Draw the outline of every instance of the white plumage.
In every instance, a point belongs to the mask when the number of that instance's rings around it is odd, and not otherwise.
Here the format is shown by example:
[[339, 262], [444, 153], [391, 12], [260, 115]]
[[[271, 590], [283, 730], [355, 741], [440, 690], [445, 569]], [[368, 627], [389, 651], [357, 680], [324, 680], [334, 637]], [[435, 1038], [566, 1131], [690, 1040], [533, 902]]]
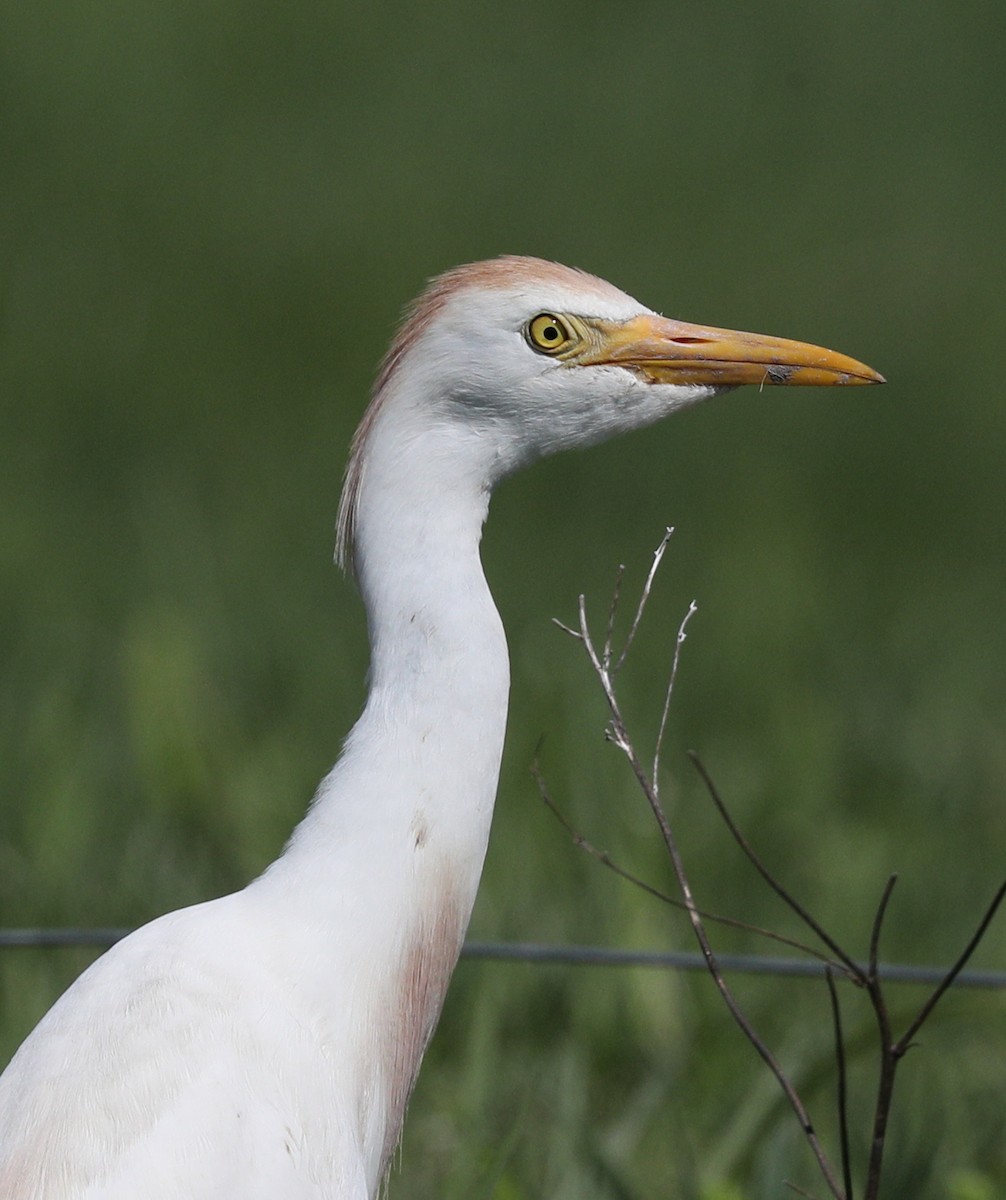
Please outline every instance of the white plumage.
[[456, 269], [434, 281], [417, 303], [390, 349], [354, 444], [339, 516], [339, 556], [356, 574], [368, 616], [372, 660], [368, 702], [339, 759], [279, 860], [241, 892], [166, 915], [132, 934], [89, 968], [39, 1023], [0, 1079], [0, 1197], [4, 1200], [366, 1200], [376, 1196], [400, 1132], [405, 1106], [462, 942], [480, 877], [496, 790], [507, 708], [508, 662], [504, 633], [480, 566], [479, 543], [491, 491], [502, 478], [543, 455], [640, 427], [739, 383], [867, 383], [881, 378], [862, 364], [816, 347], [666, 321], [606, 282], [535, 259], [505, 258]]

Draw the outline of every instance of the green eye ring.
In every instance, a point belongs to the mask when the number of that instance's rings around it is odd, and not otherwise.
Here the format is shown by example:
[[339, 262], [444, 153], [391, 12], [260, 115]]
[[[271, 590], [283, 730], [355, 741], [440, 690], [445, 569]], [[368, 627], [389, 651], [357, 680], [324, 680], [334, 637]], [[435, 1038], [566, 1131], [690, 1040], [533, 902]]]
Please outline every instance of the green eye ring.
[[531, 319], [526, 326], [526, 337], [531, 347], [538, 352], [550, 355], [556, 355], [567, 349], [575, 340], [575, 336], [571, 328], [563, 318], [551, 313], [541, 313]]

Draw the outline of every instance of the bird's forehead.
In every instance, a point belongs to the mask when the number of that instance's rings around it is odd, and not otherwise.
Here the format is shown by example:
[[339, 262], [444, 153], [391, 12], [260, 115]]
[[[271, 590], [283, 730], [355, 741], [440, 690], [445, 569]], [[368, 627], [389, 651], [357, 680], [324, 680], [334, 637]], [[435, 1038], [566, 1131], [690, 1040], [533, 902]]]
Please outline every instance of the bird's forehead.
[[435, 280], [431, 288], [434, 295], [439, 292], [442, 303], [456, 311], [465, 308], [471, 311], [499, 314], [503, 319], [521, 321], [528, 315], [541, 310], [565, 311], [608, 319], [621, 319], [639, 312], [644, 308], [631, 297], [606, 281], [582, 271], [544, 260], [524, 257], [509, 256], [458, 268]]

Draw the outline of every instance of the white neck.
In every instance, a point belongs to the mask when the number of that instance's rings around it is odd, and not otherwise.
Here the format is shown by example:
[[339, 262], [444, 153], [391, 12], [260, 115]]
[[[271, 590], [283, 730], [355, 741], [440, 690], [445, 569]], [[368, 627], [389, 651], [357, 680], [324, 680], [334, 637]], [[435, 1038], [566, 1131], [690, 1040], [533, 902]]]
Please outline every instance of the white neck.
[[357, 1066], [363, 1140], [374, 1171], [382, 1171], [397, 1140], [404, 1108], [429, 1035], [435, 1025], [472, 909], [487, 845], [505, 730], [509, 673], [505, 635], [481, 568], [478, 547], [489, 501], [484, 473], [445, 460], [459, 455], [472, 468], [464, 447], [436, 436], [409, 437], [400, 418], [378, 423], [369, 436], [356, 518], [357, 573], [368, 616], [372, 653], [369, 698], [340, 758], [282, 857], [259, 882], [274, 895], [277, 891], [313, 928], [304, 952], [321, 956], [321, 978], [303, 982], [346, 1004], [344, 1020], [367, 1032], [350, 1041], [363, 1047]]

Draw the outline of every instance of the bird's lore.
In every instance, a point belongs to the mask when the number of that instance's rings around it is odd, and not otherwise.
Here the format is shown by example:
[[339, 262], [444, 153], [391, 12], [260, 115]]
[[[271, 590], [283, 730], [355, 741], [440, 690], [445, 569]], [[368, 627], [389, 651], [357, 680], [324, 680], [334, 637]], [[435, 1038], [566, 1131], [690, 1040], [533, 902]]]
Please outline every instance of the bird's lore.
[[509, 670], [503, 630], [480, 566], [478, 547], [492, 489], [499, 480], [544, 455], [636, 430], [738, 384], [867, 384], [882, 378], [860, 362], [812, 345], [665, 319], [599, 278], [539, 259], [507, 257], [457, 268], [434, 280], [408, 314], [385, 358], [351, 450], [338, 520], [338, 556], [359, 582], [371, 638], [370, 686], [364, 711], [281, 857], [241, 892], [162, 916], [110, 949], [57, 1001], [0, 1076], [0, 1198], [19, 1200], [373, 1200], [380, 1188], [427, 1041], [436, 1023], [474, 901], [487, 842], [503, 745]]

